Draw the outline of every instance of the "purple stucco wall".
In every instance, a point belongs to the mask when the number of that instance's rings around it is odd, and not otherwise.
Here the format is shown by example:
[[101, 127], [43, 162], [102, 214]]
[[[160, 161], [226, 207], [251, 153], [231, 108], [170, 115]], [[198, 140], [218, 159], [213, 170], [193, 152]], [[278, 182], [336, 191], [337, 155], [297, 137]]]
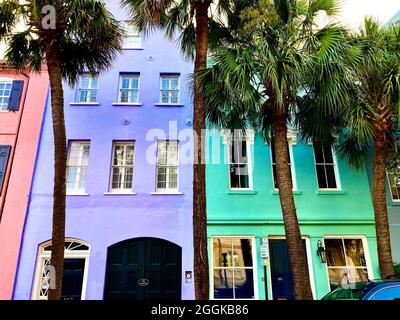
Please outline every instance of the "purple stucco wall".
[[[193, 283], [184, 283], [184, 272], [193, 270], [192, 231], [192, 167], [190, 163], [179, 166], [179, 190], [182, 195], [150, 195], [155, 191], [156, 167], [146, 161], [146, 151], [153, 142], [146, 140], [146, 135], [150, 129], [157, 128], [164, 130], [168, 134], [169, 121], [177, 121], [178, 130], [191, 128], [192, 108], [190, 93], [187, 87], [187, 82], [193, 69], [192, 63], [182, 58], [175, 43], [164, 38], [163, 34], [156, 33], [142, 40], [143, 50], [125, 50], [114, 64], [113, 68], [99, 76], [98, 93], [99, 106], [72, 106], [69, 102], [74, 102], [76, 90], [65, 85], [65, 115], [68, 140], [90, 140], [90, 151], [86, 187], [87, 196], [67, 196], [67, 211], [66, 236], [83, 240], [90, 244], [90, 252], [86, 299], [102, 299], [106, 269], [107, 249], [112, 244], [128, 239], [139, 237], [152, 237], [165, 239], [182, 246], [182, 299], [192, 299], [194, 295]], [[17, 278], [14, 291], [14, 299], [31, 299], [38, 246], [51, 238], [53, 167], [53, 144], [51, 114], [51, 107], [47, 105], [34, 178], [30, 205], [25, 228]], [[113, 140], [135, 140], [135, 161], [133, 190], [137, 195], [104, 195], [108, 191], [109, 183]], [[140, 98], [141, 106], [113, 106], [112, 103], [117, 101], [119, 72], [140, 72]], [[180, 73], [180, 102], [184, 105], [178, 107], [154, 106], [159, 99], [159, 74], [165, 72]], [[126, 20], [118, 1], [106, 2], [118, 20]], [[123, 124], [124, 119], [129, 119], [130, 124]]]

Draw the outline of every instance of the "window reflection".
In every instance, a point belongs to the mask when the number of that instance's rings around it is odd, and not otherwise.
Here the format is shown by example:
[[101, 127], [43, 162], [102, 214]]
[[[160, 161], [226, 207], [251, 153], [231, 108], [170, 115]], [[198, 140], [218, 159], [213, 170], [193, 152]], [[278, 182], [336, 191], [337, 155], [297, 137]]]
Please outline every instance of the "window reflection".
[[227, 298], [233, 299], [237, 298], [248, 299], [254, 298], [254, 290], [252, 246], [251, 239], [247, 238], [225, 237], [213, 238], [213, 258], [214, 280], [214, 298], [220, 299]]

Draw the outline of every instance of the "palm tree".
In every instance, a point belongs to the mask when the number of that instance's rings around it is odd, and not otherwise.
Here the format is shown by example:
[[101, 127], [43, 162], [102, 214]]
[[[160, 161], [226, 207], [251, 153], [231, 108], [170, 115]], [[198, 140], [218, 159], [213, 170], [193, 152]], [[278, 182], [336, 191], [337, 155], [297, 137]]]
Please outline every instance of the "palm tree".
[[[64, 118], [64, 104], [62, 80], [67, 80], [72, 86], [76, 81], [80, 72], [86, 70], [94, 73], [108, 68], [118, 52], [121, 48], [122, 34], [118, 23], [100, 0], [29, 0], [22, 2], [15, 0], [6, 0], [0, 4], [0, 11], [5, 18], [0, 23], [0, 36], [5, 37], [7, 44], [6, 59], [9, 64], [20, 70], [24, 69], [40, 71], [44, 62], [47, 66], [51, 90], [51, 98], [54, 144], [54, 180], [51, 265], [55, 270], [55, 289], [51, 288], [48, 295], [48, 299], [57, 300], [61, 299], [64, 258], [65, 222], [66, 180], [66, 136]], [[15, 25], [22, 22], [24, 26], [22, 31], [16, 31]]]
[[[255, 128], [259, 128], [274, 149], [276, 160], [276, 177], [282, 211], [295, 297], [297, 300], [312, 299], [309, 275], [295, 206], [287, 145], [287, 127], [296, 125], [304, 138], [311, 137], [319, 138], [320, 143], [332, 143], [332, 134], [340, 126], [339, 115], [350, 100], [347, 88], [351, 87], [351, 78], [348, 74], [344, 60], [348, 59], [352, 61], [360, 58], [349, 44], [343, 41], [347, 31], [335, 25], [320, 27], [316, 26], [316, 17], [323, 11], [330, 17], [337, 12], [338, 7], [336, 1], [326, 0], [311, 1], [279, 0], [274, 1], [260, 0], [244, 9], [242, 0], [237, 2], [238, 8], [233, 8], [227, 19], [214, 26], [221, 36], [216, 36], [217, 32], [213, 32], [210, 56], [214, 64], [200, 75], [201, 81], [207, 101], [207, 119], [218, 126], [227, 128], [251, 126]], [[311, 120], [310, 114], [328, 119], [330, 115], [335, 121], [329, 122], [323, 130]]]
[[[173, 38], [179, 29], [179, 41], [182, 52], [187, 56], [194, 58], [194, 82], [193, 86], [194, 100], [193, 126], [194, 132], [194, 149], [195, 147], [193, 170], [193, 232], [195, 297], [199, 300], [205, 300], [209, 298], [209, 271], [207, 247], [207, 228], [205, 170], [205, 144], [206, 114], [205, 107], [206, 103], [199, 79], [199, 73], [206, 68], [207, 58], [210, 17], [210, 6], [213, 0], [181, 0], [177, 1], [167, 0], [122, 0], [123, 4], [129, 8], [133, 21], [141, 31], [147, 33], [156, 28], [164, 29], [168, 37]], [[214, 13], [220, 14], [224, 13], [230, 5], [230, 1], [217, 1]]]
[[354, 81], [357, 85], [356, 96], [356, 105], [348, 112], [347, 119], [348, 131], [339, 149], [342, 156], [348, 160], [350, 164], [357, 168], [364, 167], [370, 155], [370, 146], [371, 141], [373, 146], [372, 161], [372, 189], [379, 262], [381, 277], [384, 278], [395, 274], [392, 259], [386, 198], [386, 173], [388, 166], [388, 155], [392, 151], [397, 153], [400, 106], [400, 26], [395, 24], [385, 27], [380, 27], [378, 23], [371, 18], [367, 18], [360, 33], [354, 36], [352, 40], [363, 47], [363, 60], [354, 67]]

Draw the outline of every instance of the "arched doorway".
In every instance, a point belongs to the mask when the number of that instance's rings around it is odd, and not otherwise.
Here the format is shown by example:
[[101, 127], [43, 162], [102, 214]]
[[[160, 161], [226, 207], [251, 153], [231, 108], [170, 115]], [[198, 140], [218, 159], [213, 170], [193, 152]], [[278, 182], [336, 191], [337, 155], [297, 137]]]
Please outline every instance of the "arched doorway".
[[127, 300], [139, 300], [166, 299], [177, 300], [181, 299], [181, 260], [182, 248], [171, 242], [165, 240], [154, 238], [136, 238], [117, 243], [108, 248], [107, 266], [104, 295], [104, 300], [116, 299]]

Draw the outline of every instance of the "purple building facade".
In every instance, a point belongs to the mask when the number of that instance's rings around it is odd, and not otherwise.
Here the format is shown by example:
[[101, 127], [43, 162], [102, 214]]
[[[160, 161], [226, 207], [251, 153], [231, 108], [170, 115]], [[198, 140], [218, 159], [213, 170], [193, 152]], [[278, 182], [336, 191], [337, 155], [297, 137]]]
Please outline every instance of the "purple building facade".
[[[192, 100], [188, 85], [193, 68], [192, 62], [182, 57], [176, 44], [157, 32], [144, 38], [126, 23], [127, 35], [123, 51], [109, 71], [95, 75], [83, 72], [76, 86], [72, 88], [65, 84], [65, 115], [68, 144], [67, 205], [64, 286], [63, 299], [148, 299], [153, 298], [194, 299], [194, 285], [190, 278], [193, 270], [192, 219], [192, 163], [177, 161], [182, 155], [182, 145], [191, 146], [190, 135], [185, 142], [178, 132], [190, 132], [192, 124]], [[51, 270], [47, 270], [51, 249], [51, 239], [53, 168], [53, 137], [50, 104], [45, 112], [31, 193], [31, 198], [25, 225], [13, 299], [47, 299], [47, 289], [51, 286]], [[118, 1], [106, 1], [108, 7], [119, 21], [129, 21]]]

